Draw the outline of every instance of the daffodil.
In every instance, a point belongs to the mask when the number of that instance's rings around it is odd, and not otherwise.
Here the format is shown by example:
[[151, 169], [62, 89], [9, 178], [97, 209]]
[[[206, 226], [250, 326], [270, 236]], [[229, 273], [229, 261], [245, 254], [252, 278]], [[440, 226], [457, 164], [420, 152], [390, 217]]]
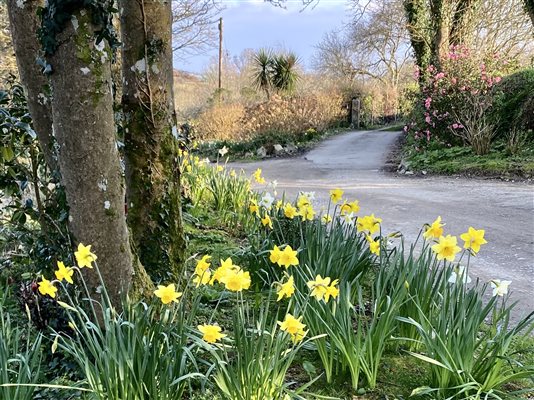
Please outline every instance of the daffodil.
[[201, 285], [205, 285], [210, 283], [211, 281], [211, 271], [208, 269], [205, 270], [197, 266], [195, 269], [195, 273], [193, 278], [193, 282], [196, 286], [197, 287]]
[[312, 206], [311, 205], [307, 205], [299, 208], [299, 214], [302, 218], [303, 221], [310, 220], [308, 221], [312, 221], [315, 215], [315, 212]]
[[358, 232], [363, 232], [367, 231], [371, 235], [378, 231], [380, 227], [380, 223], [382, 222], [382, 218], [378, 218], [373, 214], [358, 218], [356, 225]]
[[218, 172], [222, 172], [224, 169], [224, 167], [219, 165], [216, 167], [216, 171]]
[[215, 271], [210, 282], [211, 285], [215, 282], [219, 282], [223, 284], [225, 284], [226, 277], [231, 273], [237, 270], [238, 268], [237, 266], [233, 264], [233, 262], [231, 258], [227, 258], [226, 260], [222, 261], [221, 266], [215, 270]]
[[284, 250], [280, 252], [277, 262], [279, 266], [283, 266], [287, 268], [290, 266], [295, 266], [299, 264], [299, 262], [297, 256], [297, 251], [292, 249], [291, 246], [287, 245], [284, 249]]
[[264, 218], [261, 219], [261, 222], [263, 226], [268, 227], [271, 229], [273, 228], [273, 224], [271, 219], [269, 215], [265, 215]]
[[508, 286], [513, 282], [504, 280], [495, 279], [491, 281], [491, 285], [493, 289], [493, 291], [492, 295], [494, 296], [498, 296], [502, 297], [506, 294], [508, 293]]
[[91, 245], [85, 246], [81, 243], [80, 243], [77, 250], [74, 254], [79, 267], [81, 268], [85, 267], [92, 268], [92, 262], [96, 261], [97, 257], [94, 253], [91, 252]]
[[228, 152], [228, 148], [225, 146], [223, 146], [218, 152], [220, 156], [224, 157]]
[[333, 203], [335, 204], [341, 201], [344, 191], [338, 188], [336, 189], [330, 190], [330, 198], [332, 202]]
[[240, 292], [249, 288], [251, 283], [250, 273], [242, 270], [236, 271], [234, 270], [230, 272], [223, 278], [226, 289], [231, 291]]
[[339, 289], [335, 286], [338, 284], [338, 280], [336, 279], [326, 288], [326, 292], [324, 295], [324, 301], [327, 303], [329, 301], [330, 297], [335, 298], [337, 298], [339, 294]]
[[360, 208], [359, 201], [355, 200], [349, 203], [345, 202], [344, 202], [340, 208], [340, 211], [341, 215], [347, 214], [350, 213], [356, 214], [359, 212]]
[[254, 214], [259, 215], [259, 207], [256, 201], [252, 199], [251, 201], [250, 199], [249, 211], [252, 213], [256, 213]]
[[337, 279], [333, 281], [328, 277], [322, 278], [321, 275], [317, 275], [315, 280], [307, 282], [307, 286], [311, 289], [311, 296], [313, 296], [318, 300], [323, 300], [328, 303], [329, 298], [332, 297], [334, 298], [338, 296], [339, 291], [336, 287], [339, 281]]
[[458, 282], [460, 282], [464, 284], [466, 284], [471, 282], [471, 278], [467, 275], [465, 266], [458, 265], [460, 266], [455, 267], [451, 273], [451, 275], [448, 280], [449, 283], [453, 283], [454, 284]]
[[283, 206], [284, 216], [290, 219], [292, 219], [299, 214], [296, 208], [292, 206], [292, 204], [288, 202]]
[[222, 329], [219, 325], [213, 325], [205, 324], [203, 325], [198, 325], [197, 327], [199, 331], [203, 334], [203, 340], [209, 343], [215, 343], [226, 336], [227, 335], [221, 333]]
[[262, 173], [262, 171], [259, 167], [253, 174], [253, 176], [256, 182], [260, 184], [265, 184], [266, 181], [265, 180], [261, 175]]
[[441, 216], [438, 216], [437, 218], [423, 234], [424, 238], [427, 239], [433, 238], [436, 239], [440, 238], [443, 234], [443, 228], [444, 224], [441, 223]]
[[309, 196], [305, 194], [300, 194], [297, 200], [297, 205], [298, 209], [300, 209], [304, 207], [310, 206], [312, 205], [311, 200]]
[[482, 230], [476, 230], [472, 227], [469, 227], [467, 232], [460, 235], [461, 238], [464, 242], [464, 249], [471, 249], [476, 255], [480, 250], [480, 246], [488, 242], [484, 239], [485, 230], [481, 229]]
[[163, 304], [168, 304], [172, 302], [178, 302], [178, 300], [182, 295], [182, 293], [175, 290], [175, 285], [173, 284], [169, 284], [168, 286], [158, 285], [158, 289], [154, 291], [154, 294], [159, 298], [160, 298]]
[[271, 194], [267, 192], [261, 199], [259, 205], [269, 210], [270, 210], [274, 201], [274, 198]]
[[204, 272], [205, 271], [209, 269], [211, 264], [210, 264], [209, 260], [211, 259], [211, 256], [207, 255], [205, 255], [200, 259], [202, 260], [197, 261], [197, 263], [195, 269], [196, 270]]
[[293, 294], [295, 290], [294, 283], [294, 279], [291, 275], [285, 283], [279, 284], [279, 287], [277, 291], [278, 296], [277, 301], [280, 301], [283, 297], [290, 298]]
[[235, 170], [233, 169], [232, 169], [229, 174], [231, 176], [229, 177], [235, 178], [236, 176], [237, 175]]
[[367, 235], [366, 238], [367, 242], [368, 240], [370, 252], [378, 256], [379, 254], [380, 256], [380, 241], [378, 240], [373, 240], [371, 236]]
[[278, 246], [276, 245], [275, 244], [273, 249], [268, 252], [270, 252], [270, 256], [269, 258], [272, 263], [278, 263], [280, 256], [282, 252]]
[[332, 217], [328, 214], [324, 214], [321, 218], [322, 223], [326, 225], [327, 224], [331, 222], [332, 221]]
[[457, 253], [461, 251], [461, 248], [457, 246], [457, 238], [454, 236], [448, 235], [446, 236], [440, 236], [438, 243], [432, 246], [432, 249], [437, 255], [438, 260], [442, 260], [445, 259], [451, 262], [453, 262]]
[[275, 204], [275, 209], [278, 210], [281, 208], [282, 208], [283, 204], [283, 201], [282, 200], [278, 200]]
[[290, 334], [292, 339], [294, 343], [296, 343], [303, 339], [306, 334], [305, 327], [306, 329], [306, 325], [301, 322], [303, 316], [296, 318], [292, 315], [289, 312], [285, 317], [284, 321], [280, 322], [280, 321], [277, 322], [281, 330], [286, 332]]
[[72, 275], [73, 277], [74, 270], [70, 267], [65, 267], [64, 263], [60, 261], [57, 262], [58, 269], [55, 273], [56, 278], [60, 281], [64, 280], [71, 284], [73, 284]]
[[48, 295], [53, 298], [57, 297], [56, 296], [56, 293], [58, 289], [54, 286], [52, 282], [46, 279], [42, 275], [42, 280], [38, 284], [38, 288], [39, 292], [43, 295]]

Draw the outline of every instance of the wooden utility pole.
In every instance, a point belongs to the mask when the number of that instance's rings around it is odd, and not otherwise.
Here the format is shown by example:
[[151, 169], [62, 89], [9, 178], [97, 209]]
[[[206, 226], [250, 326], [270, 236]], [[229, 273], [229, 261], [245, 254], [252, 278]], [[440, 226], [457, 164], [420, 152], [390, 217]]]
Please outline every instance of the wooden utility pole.
[[223, 31], [223, 19], [222, 16], [219, 20], [219, 54], [218, 75], [218, 86], [219, 96], [221, 95], [222, 83], [222, 59]]

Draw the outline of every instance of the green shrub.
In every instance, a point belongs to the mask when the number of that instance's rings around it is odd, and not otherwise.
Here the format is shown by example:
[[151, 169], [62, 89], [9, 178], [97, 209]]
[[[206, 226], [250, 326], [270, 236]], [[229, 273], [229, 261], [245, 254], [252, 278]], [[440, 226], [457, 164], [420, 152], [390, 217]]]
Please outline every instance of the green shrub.
[[492, 116], [502, 134], [515, 130], [523, 130], [534, 129], [534, 68], [530, 68], [515, 73], [505, 77], [499, 84], [494, 87], [493, 94], [494, 99], [493, 101]]

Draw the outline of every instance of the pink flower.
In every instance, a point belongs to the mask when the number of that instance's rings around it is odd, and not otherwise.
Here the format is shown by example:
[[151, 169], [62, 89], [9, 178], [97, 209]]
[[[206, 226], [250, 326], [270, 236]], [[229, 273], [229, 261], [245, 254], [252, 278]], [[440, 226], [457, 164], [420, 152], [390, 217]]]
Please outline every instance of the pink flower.
[[452, 126], [453, 129], [458, 129], [459, 125], [457, 123], [453, 123]]
[[445, 77], [445, 73], [443, 72], [439, 72], [439, 73], [435, 75], [434, 79], [437, 81]]
[[425, 117], [425, 121], [428, 125], [429, 124], [431, 123], [431, 119], [430, 115], [428, 115]]
[[452, 78], [451, 81], [451, 82], [454, 86], [457, 82], [457, 79], [456, 78]]
[[403, 129], [405, 133], [406, 132], [408, 131], [408, 126], [405, 125]]
[[500, 82], [502, 78], [500, 76], [496, 76], [495, 78], [494, 76], [494, 81], [495, 83], [499, 83]]
[[425, 108], [428, 110], [429, 109], [431, 105], [432, 99], [431, 97], [427, 97], [425, 101]]

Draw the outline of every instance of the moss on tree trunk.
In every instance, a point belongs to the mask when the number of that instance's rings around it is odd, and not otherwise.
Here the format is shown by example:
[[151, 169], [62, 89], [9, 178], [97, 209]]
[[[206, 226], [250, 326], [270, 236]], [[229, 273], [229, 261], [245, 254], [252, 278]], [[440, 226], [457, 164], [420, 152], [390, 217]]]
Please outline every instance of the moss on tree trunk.
[[125, 152], [127, 189], [128, 223], [132, 232], [135, 250], [150, 276], [157, 280], [177, 275], [184, 260], [185, 245], [182, 225], [180, 195], [180, 177], [176, 131], [173, 91], [173, 76], [171, 34], [171, 5], [169, 1], [153, 0], [122, 0], [120, 4], [121, 14], [123, 85], [122, 106], [125, 118]]

